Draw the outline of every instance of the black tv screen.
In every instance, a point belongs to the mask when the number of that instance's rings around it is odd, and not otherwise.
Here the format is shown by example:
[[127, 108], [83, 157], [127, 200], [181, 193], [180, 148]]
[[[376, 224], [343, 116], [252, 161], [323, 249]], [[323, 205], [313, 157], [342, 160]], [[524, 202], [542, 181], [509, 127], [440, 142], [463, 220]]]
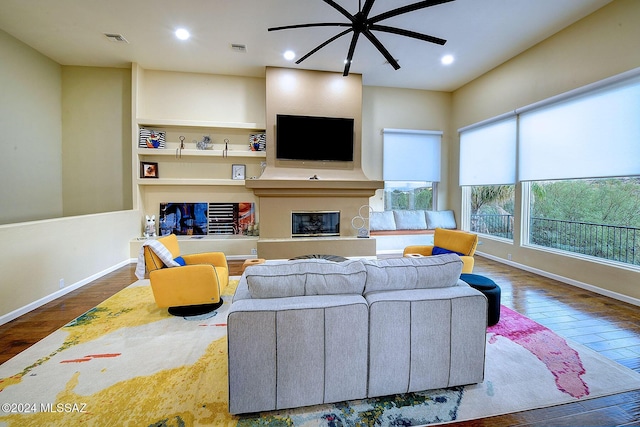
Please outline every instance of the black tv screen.
[[331, 161], [353, 161], [354, 129], [354, 118], [341, 118], [289, 115], [276, 115], [276, 158], [286, 160]]

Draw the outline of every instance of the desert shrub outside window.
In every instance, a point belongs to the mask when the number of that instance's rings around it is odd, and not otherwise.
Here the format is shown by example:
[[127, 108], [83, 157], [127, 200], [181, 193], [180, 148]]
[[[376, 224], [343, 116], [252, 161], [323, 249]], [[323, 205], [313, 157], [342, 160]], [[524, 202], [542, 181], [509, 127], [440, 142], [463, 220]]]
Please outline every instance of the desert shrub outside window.
[[384, 191], [384, 208], [386, 211], [395, 210], [434, 210], [433, 199], [434, 187], [434, 183], [425, 181], [398, 182], [396, 181], [386, 181]]

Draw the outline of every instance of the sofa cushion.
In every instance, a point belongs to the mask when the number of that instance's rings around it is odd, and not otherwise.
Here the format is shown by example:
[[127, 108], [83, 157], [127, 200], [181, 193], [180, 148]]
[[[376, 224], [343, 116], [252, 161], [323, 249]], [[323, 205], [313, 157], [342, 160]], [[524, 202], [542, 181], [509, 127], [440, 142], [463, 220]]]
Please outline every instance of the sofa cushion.
[[246, 270], [245, 275], [249, 292], [252, 298], [278, 298], [309, 295], [362, 294], [364, 289], [366, 278], [366, 270], [362, 262], [357, 260], [350, 260], [338, 263], [320, 259], [308, 259], [268, 263], [252, 266]]
[[420, 230], [427, 229], [427, 225], [424, 211], [420, 210], [413, 211], [409, 210], [400, 210], [396, 211], [393, 211], [397, 230]]
[[387, 230], [396, 230], [396, 225], [393, 211], [385, 211], [383, 212], [371, 212], [369, 220], [370, 230], [374, 231]]
[[445, 210], [443, 211], [426, 211], [425, 214], [427, 226], [428, 229], [444, 228], [445, 229], [456, 229], [457, 227], [453, 210]]
[[365, 293], [380, 291], [449, 287], [457, 285], [462, 269], [463, 264], [458, 255], [452, 254], [415, 258], [406, 257], [395, 259], [390, 259], [365, 262], [367, 277]]

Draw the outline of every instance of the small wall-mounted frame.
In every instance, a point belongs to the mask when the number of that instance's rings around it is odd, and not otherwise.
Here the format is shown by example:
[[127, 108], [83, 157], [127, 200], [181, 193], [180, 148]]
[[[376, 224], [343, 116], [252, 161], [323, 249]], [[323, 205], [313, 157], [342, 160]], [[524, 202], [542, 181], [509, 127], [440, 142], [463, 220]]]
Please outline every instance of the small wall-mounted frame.
[[158, 163], [156, 162], [140, 162], [140, 178], [159, 178]]
[[242, 164], [233, 164], [232, 167], [232, 179], [237, 180], [244, 180], [246, 175], [246, 165]]

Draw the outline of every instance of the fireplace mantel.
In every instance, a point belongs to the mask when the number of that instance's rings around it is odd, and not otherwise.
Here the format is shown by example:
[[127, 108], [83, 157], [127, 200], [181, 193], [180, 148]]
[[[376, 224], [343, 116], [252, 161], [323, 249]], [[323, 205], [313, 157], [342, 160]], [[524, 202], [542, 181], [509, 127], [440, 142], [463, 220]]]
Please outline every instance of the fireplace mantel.
[[306, 179], [307, 180], [295, 179], [255, 179], [244, 182], [247, 188], [253, 190], [255, 195], [261, 197], [370, 197], [374, 195], [376, 190], [384, 187], [384, 181], [368, 180]]

